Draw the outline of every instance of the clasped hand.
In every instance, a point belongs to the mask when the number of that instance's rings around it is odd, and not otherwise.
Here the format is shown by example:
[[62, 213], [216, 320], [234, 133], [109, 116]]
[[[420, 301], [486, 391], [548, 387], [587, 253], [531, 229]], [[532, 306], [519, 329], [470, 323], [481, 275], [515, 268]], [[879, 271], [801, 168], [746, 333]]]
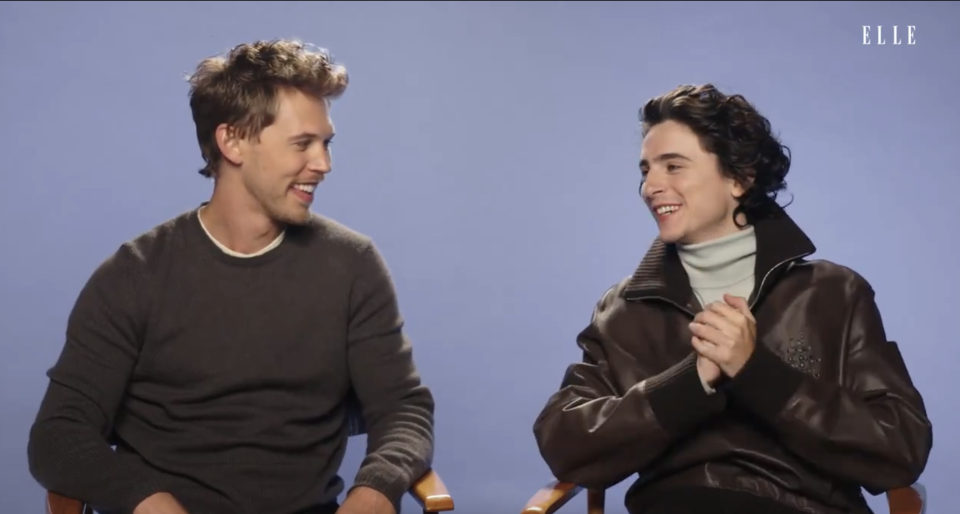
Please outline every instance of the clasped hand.
[[[693, 335], [691, 343], [701, 360], [698, 365], [701, 369], [708, 368], [712, 364], [729, 377], [735, 377], [741, 370], [754, 351], [756, 340], [756, 322], [744, 298], [725, 294], [722, 301], [712, 302], [696, 315], [690, 326]], [[707, 362], [702, 362], [704, 358]]]

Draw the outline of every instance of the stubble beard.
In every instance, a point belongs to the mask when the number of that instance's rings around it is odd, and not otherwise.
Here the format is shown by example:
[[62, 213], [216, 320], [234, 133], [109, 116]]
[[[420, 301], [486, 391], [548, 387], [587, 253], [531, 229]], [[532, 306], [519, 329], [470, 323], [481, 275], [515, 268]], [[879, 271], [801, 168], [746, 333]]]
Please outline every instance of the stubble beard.
[[287, 196], [291, 193], [285, 190], [280, 196], [273, 196], [269, 192], [253, 188], [249, 188], [252, 195], [260, 205], [263, 212], [274, 222], [281, 225], [289, 225], [298, 226], [306, 224], [311, 217], [309, 208], [294, 202]]
[[268, 214], [275, 222], [286, 225], [299, 226], [305, 225], [310, 219], [311, 215], [309, 207], [298, 204], [292, 206], [289, 198], [283, 196], [279, 201], [272, 205], [265, 205], [265, 210]]

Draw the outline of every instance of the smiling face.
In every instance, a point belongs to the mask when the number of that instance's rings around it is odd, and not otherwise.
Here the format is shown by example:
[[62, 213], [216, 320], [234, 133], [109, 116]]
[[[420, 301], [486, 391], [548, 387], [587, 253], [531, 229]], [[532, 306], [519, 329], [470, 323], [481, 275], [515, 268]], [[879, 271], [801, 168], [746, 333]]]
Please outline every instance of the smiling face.
[[232, 139], [227, 128], [218, 129], [224, 159], [234, 166], [238, 173], [222, 174], [217, 180], [239, 179], [243, 187], [230, 189], [247, 197], [245, 202], [253, 209], [280, 223], [298, 225], [308, 222], [315, 189], [331, 169], [330, 143], [335, 131], [330, 119], [326, 100], [305, 94], [297, 90], [285, 89], [278, 91], [276, 111], [273, 122], [254, 137]]
[[640, 166], [644, 179], [640, 193], [658, 225], [661, 239], [667, 243], [694, 244], [722, 237], [741, 230], [734, 222], [733, 213], [738, 205], [737, 198], [745, 192], [735, 180], [724, 175], [717, 156], [704, 150], [698, 136], [687, 126], [672, 120], [668, 120], [651, 127], [643, 141]]

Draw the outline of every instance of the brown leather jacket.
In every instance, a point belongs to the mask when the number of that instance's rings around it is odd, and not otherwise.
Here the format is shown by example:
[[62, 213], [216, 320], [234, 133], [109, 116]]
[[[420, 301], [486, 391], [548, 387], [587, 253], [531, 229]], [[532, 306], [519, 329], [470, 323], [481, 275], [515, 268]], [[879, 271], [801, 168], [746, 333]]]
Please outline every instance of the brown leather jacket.
[[705, 393], [696, 370], [688, 324], [700, 308], [674, 247], [656, 240], [635, 273], [607, 291], [596, 306], [590, 325], [577, 336], [584, 360], [568, 367], [560, 390], [552, 396], [535, 422], [534, 431], [541, 453], [557, 479], [593, 488], [607, 488], [638, 472], [640, 477], [627, 494], [627, 505], [641, 504], [644, 496], [679, 487], [712, 487], [753, 492], [800, 511], [821, 513], [868, 512], [860, 486], [875, 494], [914, 483], [925, 467], [932, 444], [932, 430], [920, 393], [915, 389], [896, 344], [887, 339], [870, 284], [853, 270], [830, 262], [805, 260], [816, 248], [801, 230], [781, 209], [776, 217], [755, 223], [757, 240], [756, 287], [749, 301], [757, 323], [757, 348], [743, 370], [711, 395]]

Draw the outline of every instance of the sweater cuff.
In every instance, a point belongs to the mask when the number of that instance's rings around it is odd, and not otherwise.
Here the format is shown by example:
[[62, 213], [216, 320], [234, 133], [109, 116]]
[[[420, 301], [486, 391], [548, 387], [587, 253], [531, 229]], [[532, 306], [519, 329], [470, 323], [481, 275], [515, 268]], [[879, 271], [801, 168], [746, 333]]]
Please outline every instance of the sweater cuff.
[[121, 512], [133, 512], [141, 503], [152, 495], [165, 492], [169, 492], [166, 488], [162, 487], [156, 482], [151, 480], [150, 474], [146, 474], [139, 480], [133, 481], [129, 481], [120, 502]]
[[411, 485], [407, 477], [394, 467], [377, 463], [361, 466], [357, 474], [348, 494], [358, 487], [367, 487], [383, 494], [392, 504], [396, 513], [400, 513], [401, 500]]
[[675, 436], [683, 435], [714, 414], [724, 410], [726, 402], [723, 394], [719, 390], [712, 393], [707, 392], [696, 368], [696, 354], [694, 353], [667, 370], [642, 382], [642, 388], [648, 392], [649, 401], [653, 412], [664, 431]]
[[727, 382], [727, 390], [731, 396], [768, 422], [773, 422], [800, 386], [804, 378], [803, 373], [793, 368], [763, 344], [758, 342], [752, 354], [738, 374]]

